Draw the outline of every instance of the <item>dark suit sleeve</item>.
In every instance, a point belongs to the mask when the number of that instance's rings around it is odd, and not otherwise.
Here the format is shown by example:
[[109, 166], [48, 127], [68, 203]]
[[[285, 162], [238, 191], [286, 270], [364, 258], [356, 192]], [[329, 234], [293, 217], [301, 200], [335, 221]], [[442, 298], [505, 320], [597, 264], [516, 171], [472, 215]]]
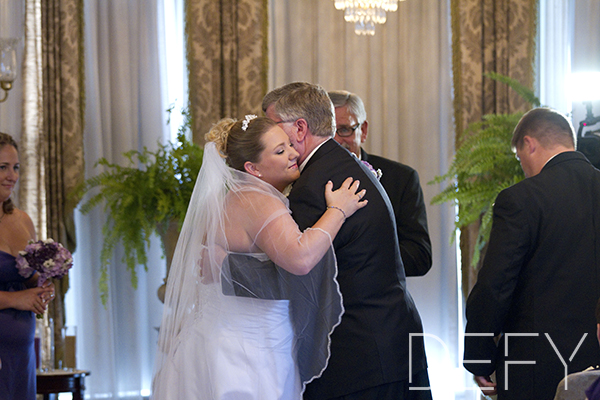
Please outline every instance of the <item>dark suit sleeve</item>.
[[[496, 346], [494, 337], [502, 333], [521, 270], [524, 264], [531, 243], [530, 234], [531, 224], [528, 218], [528, 213], [516, 196], [505, 190], [498, 195], [494, 207], [493, 224], [488, 247], [483, 264], [478, 275], [477, 281], [467, 300], [466, 313], [467, 322], [465, 339], [464, 360], [464, 367], [475, 375], [484, 376], [489, 375], [494, 371], [496, 362]], [[489, 360], [492, 362], [466, 362], [469, 360]], [[486, 336], [468, 336], [473, 334]]]
[[394, 205], [399, 243], [400, 250], [405, 270], [406, 276], [423, 276], [429, 271], [432, 265], [432, 254], [430, 238], [428, 231], [426, 211], [422, 189], [420, 185], [418, 174], [415, 170], [411, 170], [410, 176], [404, 189], [399, 195], [399, 199], [391, 198], [392, 203], [400, 202]]
[[325, 190], [325, 186], [318, 188], [318, 192], [313, 186], [303, 186], [297, 185], [301, 187], [296, 189], [293, 196], [290, 196], [290, 207], [292, 211], [292, 216], [298, 225], [300, 230], [303, 231], [309, 227], [312, 227], [322, 216], [326, 209]]

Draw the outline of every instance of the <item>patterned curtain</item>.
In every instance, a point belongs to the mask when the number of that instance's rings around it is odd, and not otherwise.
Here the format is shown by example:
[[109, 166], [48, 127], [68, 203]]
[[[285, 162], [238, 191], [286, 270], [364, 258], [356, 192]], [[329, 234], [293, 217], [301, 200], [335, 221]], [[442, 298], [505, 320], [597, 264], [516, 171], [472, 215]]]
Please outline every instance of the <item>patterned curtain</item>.
[[[455, 147], [459, 146], [463, 139], [463, 132], [469, 123], [480, 120], [483, 115], [491, 113], [509, 113], [526, 110], [528, 106], [520, 97], [505, 85], [485, 77], [482, 73], [495, 72], [515, 79], [525, 86], [532, 87], [534, 80], [533, 63], [534, 59], [537, 12], [537, 0], [452, 0], [451, 4], [455, 119], [456, 132]], [[463, 289], [466, 296], [474, 284], [477, 270], [471, 267], [471, 260], [477, 235], [478, 226], [474, 225], [462, 230], [460, 244], [462, 257]]]
[[186, 21], [187, 51], [189, 74], [189, 99], [193, 125], [192, 129], [194, 142], [200, 145], [204, 145], [204, 136], [215, 122], [224, 117], [238, 118], [249, 113], [260, 115], [262, 98], [267, 90], [267, 47], [268, 43], [267, 30], [267, 0], [186, 0]]
[[[24, 172], [21, 178], [20, 195], [20, 206], [33, 218], [38, 238], [51, 238], [62, 243], [73, 252], [75, 248], [73, 213], [76, 203], [69, 195], [73, 188], [83, 180], [84, 75], [83, 70], [83, 0], [26, 0], [26, 40], [24, 76], [25, 94], [24, 127], [22, 138]], [[64, 322], [64, 296], [68, 288], [68, 276], [56, 282], [56, 300], [50, 303], [48, 316], [54, 320], [55, 352], [55, 361], [63, 360], [64, 348], [61, 332]]]

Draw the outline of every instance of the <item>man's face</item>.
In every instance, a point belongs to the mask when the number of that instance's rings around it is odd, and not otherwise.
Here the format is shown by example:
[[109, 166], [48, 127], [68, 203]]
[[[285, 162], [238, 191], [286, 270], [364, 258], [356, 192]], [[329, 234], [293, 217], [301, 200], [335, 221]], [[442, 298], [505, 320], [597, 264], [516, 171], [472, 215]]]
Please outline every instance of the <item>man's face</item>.
[[298, 130], [295, 125], [295, 121], [283, 121], [275, 112], [275, 106], [272, 104], [267, 107], [267, 108], [265, 113], [266, 117], [276, 122], [281, 129], [287, 134], [293, 146], [300, 156], [298, 162], [300, 163], [304, 160], [305, 156], [304, 146], [298, 142]]
[[[349, 111], [347, 106], [335, 107], [336, 125], [336, 133], [334, 137], [335, 140], [344, 147], [356, 155], [360, 157], [360, 149], [361, 145], [366, 139], [367, 134], [366, 127], [359, 124], [357, 118], [351, 113]], [[340, 137], [340, 133], [349, 135], [349, 136]]]

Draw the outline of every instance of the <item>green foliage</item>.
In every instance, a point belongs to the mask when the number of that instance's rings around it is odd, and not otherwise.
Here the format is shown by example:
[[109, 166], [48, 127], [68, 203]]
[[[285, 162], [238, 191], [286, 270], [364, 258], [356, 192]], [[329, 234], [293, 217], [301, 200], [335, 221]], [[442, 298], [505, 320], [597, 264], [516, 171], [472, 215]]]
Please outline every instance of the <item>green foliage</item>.
[[150, 151], [145, 147], [141, 152], [134, 150], [123, 153], [129, 163], [125, 167], [108, 162], [104, 157], [96, 163], [105, 167], [105, 172], [87, 180], [76, 190], [75, 195], [78, 199], [88, 192], [92, 195], [80, 207], [81, 213], [86, 214], [99, 205], [103, 204], [108, 217], [103, 227], [103, 243], [100, 262], [101, 274], [100, 288], [102, 303], [106, 303], [108, 292], [108, 267], [116, 245], [122, 243], [124, 250], [123, 261], [130, 272], [132, 286], [137, 289], [137, 279], [136, 266], [142, 264], [147, 271], [147, 258], [146, 249], [153, 234], [158, 233], [173, 219], [183, 222], [199, 170], [202, 162], [203, 150], [186, 138], [190, 125], [190, 115], [184, 111], [185, 121], [179, 130], [176, 143], [159, 144], [158, 150]]
[[[455, 229], [459, 230], [477, 221], [481, 222], [472, 261], [473, 266], [477, 265], [481, 250], [485, 247], [491, 232], [493, 204], [500, 191], [524, 179], [523, 171], [511, 148], [512, 134], [523, 113], [518, 112], [511, 114], [488, 114], [483, 116], [481, 121], [470, 123], [462, 136], [466, 138], [457, 150], [448, 172], [444, 175], [435, 177], [429, 184], [436, 184], [451, 179], [449, 185], [431, 200], [431, 204], [438, 204], [451, 201], [458, 205], [458, 214], [455, 221]], [[485, 74], [486, 76], [506, 84], [516, 91], [520, 96], [532, 105], [539, 106], [540, 102], [533, 92], [514, 80], [496, 73]]]

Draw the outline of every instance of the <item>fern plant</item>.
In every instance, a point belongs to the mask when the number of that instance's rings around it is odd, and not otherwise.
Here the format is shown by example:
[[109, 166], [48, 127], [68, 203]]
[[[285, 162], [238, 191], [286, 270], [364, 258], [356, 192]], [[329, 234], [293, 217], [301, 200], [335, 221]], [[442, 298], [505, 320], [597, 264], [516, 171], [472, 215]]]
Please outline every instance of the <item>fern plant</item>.
[[[523, 171], [511, 148], [512, 134], [523, 113], [518, 112], [510, 114], [488, 114], [483, 116], [481, 120], [468, 125], [463, 135], [466, 138], [457, 150], [447, 173], [436, 177], [428, 184], [437, 184], [450, 179], [449, 185], [432, 199], [431, 204], [438, 204], [451, 201], [458, 205], [458, 214], [455, 220], [456, 231], [480, 220], [480, 225], [472, 261], [474, 267], [479, 262], [481, 251], [488, 241], [491, 229], [493, 205], [500, 191], [524, 179]], [[506, 84], [514, 90], [525, 100], [533, 106], [539, 106], [540, 102], [533, 92], [515, 80], [496, 73], [490, 73], [485, 75]]]
[[124, 249], [123, 261], [130, 272], [132, 287], [137, 288], [136, 266], [142, 264], [147, 271], [147, 247], [153, 234], [161, 232], [172, 219], [183, 222], [199, 170], [202, 162], [203, 150], [187, 138], [186, 134], [191, 126], [189, 113], [184, 112], [185, 122], [179, 130], [176, 143], [159, 144], [157, 151], [151, 151], [144, 147], [142, 151], [132, 150], [123, 154], [128, 160], [128, 166], [120, 166], [102, 158], [96, 164], [105, 167], [105, 172], [89, 179], [76, 189], [75, 195], [81, 198], [87, 193], [91, 193], [91, 197], [80, 206], [80, 210], [84, 215], [103, 203], [108, 218], [103, 227], [103, 241], [100, 263], [101, 272], [100, 285], [101, 300], [105, 305], [108, 294], [108, 268], [115, 248], [120, 242]]

